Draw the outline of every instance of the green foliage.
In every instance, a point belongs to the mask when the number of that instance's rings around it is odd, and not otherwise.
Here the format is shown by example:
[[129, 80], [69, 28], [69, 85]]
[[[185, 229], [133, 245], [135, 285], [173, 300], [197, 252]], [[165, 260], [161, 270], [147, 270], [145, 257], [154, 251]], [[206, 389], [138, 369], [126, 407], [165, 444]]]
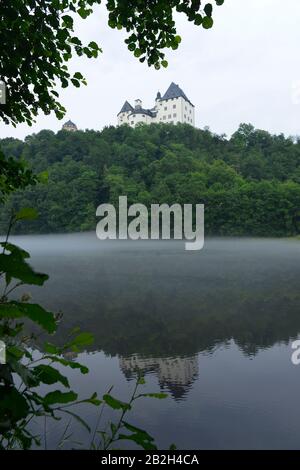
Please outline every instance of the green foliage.
[[35, 206], [40, 218], [26, 221], [26, 225], [16, 220], [15, 233], [38, 233], [71, 232], [94, 230], [97, 222], [95, 215], [97, 206], [104, 202], [118, 203], [119, 195], [127, 195], [129, 204], [140, 202], [148, 206], [153, 203], [204, 203], [206, 208], [206, 234], [222, 235], [293, 236], [300, 233], [300, 141], [255, 129], [249, 124], [242, 124], [230, 139], [186, 125], [175, 125], [158, 124], [133, 128], [126, 126], [105, 128], [102, 132], [88, 131], [75, 133], [42, 131], [38, 134], [27, 137], [24, 143], [16, 139], [3, 139], [0, 144], [7, 155], [28, 160], [33, 170], [39, 173], [45, 172], [49, 175], [47, 184], [41, 182], [13, 194], [9, 201], [0, 211], [0, 228], [3, 232], [12, 209], [16, 215], [23, 206]]
[[[54, 112], [58, 119], [62, 119], [66, 111], [59, 101], [58, 84], [64, 89], [71, 84], [77, 88], [87, 83], [81, 72], [70, 73], [68, 64], [74, 55], [95, 58], [102, 52], [95, 40], [86, 45], [74, 33], [74, 21], [77, 15], [84, 20], [93, 13], [93, 8], [101, 3], [101, 0], [51, 0], [37, 1], [11, 0], [0, 4], [0, 35], [1, 39], [0, 62], [0, 77], [6, 84], [7, 103], [0, 106], [0, 118], [6, 123], [17, 124], [23, 122], [31, 125], [40, 110], [46, 114]], [[199, 0], [188, 2], [184, 0], [154, 0], [150, 2], [114, 0], [108, 0], [106, 6], [109, 12], [108, 24], [111, 28], [124, 29], [129, 34], [125, 40], [129, 50], [142, 62], [147, 61], [149, 66], [154, 65], [156, 69], [167, 67], [168, 63], [162, 51], [166, 48], [177, 49], [181, 39], [177, 34], [174, 18], [175, 11], [185, 14], [189, 20], [208, 29], [213, 25], [212, 14], [213, 5], [209, 3], [205, 4]], [[223, 1], [215, 0], [215, 5], [221, 5]]]
[[11, 157], [6, 158], [0, 148], [0, 203], [2, 203], [6, 197], [14, 191], [14, 190], [24, 188], [30, 184], [33, 185], [37, 182], [37, 177], [33, 175], [32, 171], [28, 167], [24, 160]]
[[[146, 395], [161, 399], [161, 394], [136, 394], [137, 387], [145, 383], [143, 379], [137, 381], [132, 398], [128, 404], [121, 402], [107, 392], [100, 401], [96, 392], [89, 397], [80, 399], [75, 391], [71, 390], [68, 378], [56, 366], [61, 366], [79, 370], [83, 374], [88, 374], [88, 368], [80, 363], [65, 359], [64, 354], [69, 351], [78, 353], [93, 343], [93, 335], [82, 332], [77, 327], [71, 332], [69, 341], [64, 346], [58, 347], [48, 342], [44, 343], [44, 350], [38, 353], [38, 358], [33, 357], [34, 335], [25, 335], [24, 324], [19, 320], [30, 320], [50, 334], [55, 333], [61, 316], [47, 311], [39, 305], [28, 303], [24, 296], [19, 300], [10, 300], [8, 295], [24, 284], [42, 285], [48, 279], [47, 275], [36, 273], [25, 260], [31, 257], [29, 253], [8, 241], [10, 231], [14, 223], [21, 219], [31, 220], [36, 218], [36, 211], [27, 207], [13, 213], [10, 219], [9, 227], [5, 242], [1, 242], [2, 252], [0, 256], [0, 280], [3, 291], [0, 297], [0, 342], [6, 346], [6, 364], [0, 364], [0, 449], [27, 449], [41, 445], [41, 440], [28, 425], [34, 419], [38, 420], [39, 418], [60, 420], [65, 413], [85, 428], [88, 433], [92, 434], [91, 428], [85, 420], [73, 411], [74, 406], [85, 403], [96, 407], [107, 406], [122, 413], [117, 424], [110, 423], [111, 434], [96, 429], [92, 435], [91, 448], [102, 448], [109, 449], [116, 441], [131, 440], [144, 449], [156, 448], [152, 437], [145, 432], [124, 421], [124, 416], [132, 407], [133, 401]], [[37, 391], [37, 387], [42, 385], [44, 389], [57, 384], [62, 388], [42, 393]], [[124, 428], [132, 432], [128, 435], [124, 435], [119, 432]], [[19, 282], [10, 288], [14, 278]], [[99, 434], [101, 439], [96, 440]], [[72, 407], [70, 411], [67, 407]]]

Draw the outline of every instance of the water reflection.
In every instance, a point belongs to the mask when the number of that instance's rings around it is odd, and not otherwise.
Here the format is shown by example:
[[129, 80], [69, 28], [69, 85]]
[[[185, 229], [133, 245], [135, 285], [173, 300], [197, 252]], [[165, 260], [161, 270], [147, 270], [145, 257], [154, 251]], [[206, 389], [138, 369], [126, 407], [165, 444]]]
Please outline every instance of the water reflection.
[[172, 397], [176, 400], [182, 400], [187, 394], [191, 386], [198, 376], [198, 360], [196, 356], [188, 357], [174, 357], [160, 358], [142, 357], [137, 355], [133, 355], [129, 357], [119, 357], [120, 368], [127, 379], [137, 378], [137, 371], [142, 372], [145, 376], [150, 373], [156, 374], [161, 390], [169, 392]]
[[167, 403], [151, 405], [151, 399], [134, 417], [142, 428], [145, 420], [153, 434], [159, 436], [161, 447], [175, 441], [180, 448], [247, 448], [298, 447], [300, 412], [298, 404], [300, 385], [300, 373], [290, 361], [291, 354], [290, 341], [298, 336], [300, 331], [300, 242], [287, 240], [220, 240], [207, 240], [203, 252], [185, 252], [180, 242], [113, 242], [101, 244], [93, 234], [72, 235], [36, 237], [19, 237], [14, 241], [33, 253], [33, 266], [49, 274], [51, 278], [43, 289], [31, 289], [34, 300], [55, 311], [64, 311], [64, 318], [55, 341], [64, 343], [70, 330], [76, 325], [95, 334], [95, 343], [84, 359], [92, 371], [89, 380], [76, 378], [77, 384], [85, 394], [112, 383], [125, 401], [128, 397], [130, 386], [138, 368], [144, 372], [151, 389], [167, 391], [171, 396]]

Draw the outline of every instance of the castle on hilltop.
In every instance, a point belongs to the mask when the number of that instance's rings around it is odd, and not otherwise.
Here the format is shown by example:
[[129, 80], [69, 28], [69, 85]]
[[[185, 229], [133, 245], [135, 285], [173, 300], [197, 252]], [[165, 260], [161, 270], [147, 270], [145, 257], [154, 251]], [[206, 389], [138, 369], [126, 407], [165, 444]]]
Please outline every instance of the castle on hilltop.
[[70, 120], [68, 121], [67, 122], [63, 124], [62, 129], [63, 130], [69, 131], [73, 132], [78, 130], [76, 124]]
[[126, 124], [133, 127], [140, 123], [148, 124], [155, 123], [183, 123], [195, 126], [195, 108], [194, 106], [179, 86], [172, 82], [171, 84], [163, 96], [158, 91], [156, 98], [154, 107], [150, 109], [144, 109], [140, 99], [136, 99], [134, 108], [127, 100], [118, 114], [118, 125]]

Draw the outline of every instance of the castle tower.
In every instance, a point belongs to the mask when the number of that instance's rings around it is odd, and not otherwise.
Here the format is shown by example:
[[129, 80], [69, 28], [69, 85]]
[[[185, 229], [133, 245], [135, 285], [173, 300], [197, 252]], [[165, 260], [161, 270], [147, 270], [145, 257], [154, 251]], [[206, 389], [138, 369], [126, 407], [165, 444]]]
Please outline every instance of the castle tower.
[[67, 121], [67, 122], [63, 124], [62, 129], [63, 130], [69, 131], [73, 132], [78, 130], [76, 124], [74, 123], [71, 120]]

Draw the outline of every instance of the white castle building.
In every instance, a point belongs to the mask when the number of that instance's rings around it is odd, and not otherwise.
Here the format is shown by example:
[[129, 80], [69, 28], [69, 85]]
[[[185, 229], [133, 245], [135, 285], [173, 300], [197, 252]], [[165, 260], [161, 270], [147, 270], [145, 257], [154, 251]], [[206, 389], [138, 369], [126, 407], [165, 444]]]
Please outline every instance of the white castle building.
[[118, 114], [118, 125], [126, 124], [133, 127], [140, 123], [148, 124], [155, 123], [186, 123], [195, 126], [195, 108], [194, 106], [179, 86], [172, 82], [166, 92], [162, 97], [159, 91], [155, 101], [155, 106], [150, 109], [144, 109], [140, 99], [136, 99], [134, 108], [127, 100]]

